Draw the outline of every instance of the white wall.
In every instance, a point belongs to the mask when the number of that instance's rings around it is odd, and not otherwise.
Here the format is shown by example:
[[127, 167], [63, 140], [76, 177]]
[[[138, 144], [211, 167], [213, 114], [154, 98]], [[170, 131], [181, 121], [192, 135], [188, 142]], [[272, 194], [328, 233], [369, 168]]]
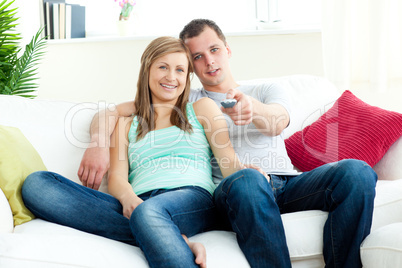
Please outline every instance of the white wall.
[[[111, 41], [82, 42], [70, 43], [48, 43], [46, 55], [40, 66], [40, 83], [39, 98], [61, 99], [77, 101], [93, 101], [104, 100], [110, 102], [118, 102], [130, 100], [135, 96], [135, 91], [139, 69], [140, 58], [143, 51], [152, 38], [122, 39], [117, 38], [117, 40]], [[228, 37], [228, 41], [233, 51], [233, 55], [231, 59], [231, 65], [235, 78], [239, 80], [287, 75], [291, 74], [306, 73], [318, 75], [323, 75], [322, 66], [320, 40], [320, 34], [304, 34], [300, 35], [276, 35], [254, 36], [242, 36]], [[195, 75], [192, 82], [195, 87], [201, 85]]]

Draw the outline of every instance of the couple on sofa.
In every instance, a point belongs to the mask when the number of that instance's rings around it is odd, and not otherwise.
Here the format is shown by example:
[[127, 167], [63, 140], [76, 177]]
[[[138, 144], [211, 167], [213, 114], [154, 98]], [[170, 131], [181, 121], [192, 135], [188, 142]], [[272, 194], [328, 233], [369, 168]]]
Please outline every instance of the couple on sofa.
[[[206, 267], [206, 253], [202, 244], [189, 242], [187, 237], [212, 229], [233, 230], [236, 234], [239, 245], [251, 267], [290, 267], [291, 263], [280, 213], [310, 210], [323, 210], [329, 212], [324, 228], [324, 258], [327, 267], [361, 267], [360, 244], [370, 232], [377, 175], [365, 162], [350, 159], [324, 165], [308, 172], [295, 173], [285, 148], [283, 131], [290, 122], [289, 102], [283, 90], [277, 84], [251, 85], [237, 85], [228, 66], [231, 51], [221, 30], [212, 20], [197, 19], [184, 26], [179, 38], [161, 37], [153, 40], [143, 52], [135, 102], [120, 103], [116, 111], [109, 111], [103, 119], [98, 113], [91, 126], [91, 138], [99, 143], [102, 139], [108, 141], [111, 132], [110, 161], [109, 171], [109, 146], [89, 148], [85, 152], [78, 174], [84, 186], [78, 185], [55, 173], [41, 172], [31, 174], [25, 181], [22, 191], [25, 204], [35, 215], [43, 219], [141, 247], [151, 267]], [[190, 73], [194, 70], [204, 87], [198, 91], [190, 91]], [[108, 194], [97, 191], [101, 180], [108, 169]], [[232, 108], [218, 108], [225, 98], [234, 98], [238, 103]], [[103, 126], [97, 122], [106, 122]]]

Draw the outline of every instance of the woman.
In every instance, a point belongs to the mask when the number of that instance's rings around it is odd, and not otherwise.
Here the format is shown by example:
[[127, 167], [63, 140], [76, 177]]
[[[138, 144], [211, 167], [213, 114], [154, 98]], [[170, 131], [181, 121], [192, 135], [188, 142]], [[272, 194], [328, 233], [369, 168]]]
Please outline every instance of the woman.
[[225, 120], [220, 110], [212, 100], [205, 98], [191, 104], [187, 103], [190, 87], [190, 74], [192, 70], [191, 56], [188, 50], [180, 40], [172, 37], [161, 37], [152, 41], [143, 53], [135, 103], [136, 111], [133, 118], [119, 118], [117, 129], [112, 135], [111, 160], [108, 181], [109, 195], [77, 184], [57, 174], [50, 172], [37, 172], [29, 175], [23, 186], [22, 193], [25, 204], [37, 217], [81, 230], [138, 246], [142, 249], [151, 267], [206, 267], [205, 249], [198, 243], [190, 243], [187, 237], [213, 228], [216, 224], [215, 211], [212, 196], [215, 186], [212, 181], [210, 159], [213, 152], [225, 177], [242, 168], [231, 145]]
[[[215, 222], [215, 210], [212, 199], [212, 195], [215, 188], [212, 179], [210, 162], [211, 148], [218, 161], [228, 163], [220, 168], [225, 177], [242, 168], [231, 146], [225, 120], [216, 104], [212, 100], [205, 98], [191, 104], [187, 102], [190, 89], [190, 74], [192, 70], [190, 53], [180, 40], [169, 37], [162, 37], [153, 41], [146, 49], [142, 57], [140, 73], [135, 101], [136, 112], [131, 120], [120, 118], [112, 138], [116, 145], [111, 150], [111, 164], [109, 172], [109, 192], [119, 200], [123, 207], [123, 214], [130, 219], [130, 227], [136, 239], [152, 267], [162, 267], [170, 263], [175, 267], [179, 267], [178, 261], [182, 267], [194, 266], [193, 254], [182, 235], [189, 236], [211, 229]], [[195, 250], [197, 264], [205, 267], [205, 254], [199, 244], [190, 244]]]

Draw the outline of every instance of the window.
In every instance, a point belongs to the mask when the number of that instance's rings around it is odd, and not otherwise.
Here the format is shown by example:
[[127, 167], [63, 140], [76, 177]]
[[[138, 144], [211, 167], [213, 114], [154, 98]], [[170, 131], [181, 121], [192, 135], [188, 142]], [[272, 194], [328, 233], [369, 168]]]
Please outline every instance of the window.
[[280, 19], [282, 20], [284, 24], [291, 25], [304, 25], [321, 26], [321, 0], [278, 0], [278, 6]]
[[[152, 36], [169, 35], [178, 35], [184, 25], [194, 18], [206, 18], [214, 20], [221, 28], [225, 32], [242, 32], [258, 29], [258, 21], [257, 16], [260, 18], [270, 14], [275, 14], [276, 20], [281, 20], [281, 25], [308, 24], [320, 24], [321, 9], [320, 0], [206, 0], [136, 0], [136, 5], [130, 21], [133, 27], [133, 34]], [[86, 24], [87, 36], [112, 35], [117, 34], [117, 28], [116, 24], [119, 16], [120, 9], [117, 3], [113, 0], [77, 0], [86, 6]], [[264, 5], [269, 6], [271, 10], [266, 9], [265, 13], [261, 10]]]

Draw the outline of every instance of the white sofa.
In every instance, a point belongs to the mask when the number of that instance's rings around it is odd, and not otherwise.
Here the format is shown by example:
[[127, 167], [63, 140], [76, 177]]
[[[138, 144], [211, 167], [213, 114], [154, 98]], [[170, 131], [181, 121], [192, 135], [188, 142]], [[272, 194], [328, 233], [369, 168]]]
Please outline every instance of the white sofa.
[[[8, 203], [2, 191], [0, 191], [0, 268], [27, 267], [143, 267], [148, 267], [146, 259], [139, 248], [38, 219], [14, 227], [12, 214]], [[89, 139], [89, 126], [93, 115], [101, 108], [105, 108], [105, 103], [77, 103], [49, 100], [30, 100], [18, 97], [0, 95], [0, 125], [18, 127], [39, 153], [48, 170], [57, 172], [79, 183], [77, 172], [79, 164]], [[364, 267], [402, 267], [402, 142], [400, 137], [392, 146], [380, 162], [374, 167], [379, 176], [377, 185], [372, 232], [362, 244], [361, 254]], [[253, 84], [268, 80], [274, 80], [283, 85], [291, 97], [293, 113], [291, 123], [286, 132], [287, 138], [296, 131], [316, 120], [342, 94], [326, 79], [305, 75], [297, 75], [285, 77], [248, 81]], [[306, 211], [282, 215], [289, 249], [293, 267], [324, 267], [322, 252], [323, 242], [322, 236], [324, 223], [328, 213], [320, 211]], [[191, 237], [190, 240], [202, 242], [206, 246], [208, 267], [214, 268], [229, 267], [250, 267], [238, 246], [234, 232], [212, 231]], [[101, 186], [101, 191], [107, 191], [106, 179]]]

